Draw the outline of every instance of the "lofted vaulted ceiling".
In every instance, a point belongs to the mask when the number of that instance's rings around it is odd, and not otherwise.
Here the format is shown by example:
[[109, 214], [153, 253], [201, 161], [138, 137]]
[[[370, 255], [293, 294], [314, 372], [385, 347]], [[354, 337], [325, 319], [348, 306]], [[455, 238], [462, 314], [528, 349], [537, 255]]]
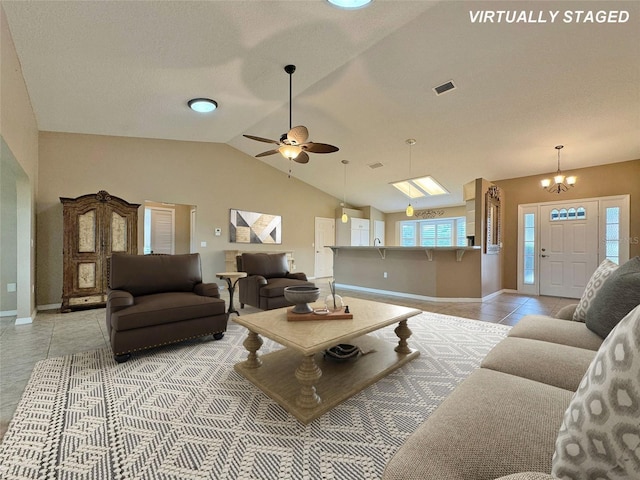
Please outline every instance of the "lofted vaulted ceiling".
[[[563, 144], [562, 169], [567, 170], [640, 158], [640, 2], [592, 1], [374, 1], [369, 7], [351, 11], [337, 9], [324, 0], [294, 1], [12, 1], [2, 0], [40, 130], [226, 143], [252, 156], [270, 147], [242, 137], [244, 133], [276, 139], [289, 128], [289, 82], [283, 67], [290, 62], [298, 67], [293, 79], [293, 125], [307, 125], [313, 141], [338, 145], [340, 152], [313, 156], [307, 165], [293, 164], [293, 176], [341, 199], [343, 195], [343, 159], [347, 159], [347, 201], [354, 205], [370, 205], [386, 212], [403, 210], [408, 200], [389, 183], [410, 177], [431, 175], [452, 194], [412, 203], [419, 208], [461, 204], [463, 184], [477, 177], [497, 179], [546, 174], [556, 170], [556, 144]], [[481, 10], [532, 11], [536, 19], [550, 10], [561, 12], [553, 23], [473, 23], [469, 13]], [[630, 18], [624, 23], [562, 22], [564, 11], [627, 10]], [[213, 97], [220, 105], [213, 114], [197, 115], [186, 107], [192, 97]], [[286, 173], [290, 163], [278, 155], [258, 159]], [[437, 97], [432, 88], [452, 79], [457, 88]], [[407, 138], [415, 138], [410, 173]]]

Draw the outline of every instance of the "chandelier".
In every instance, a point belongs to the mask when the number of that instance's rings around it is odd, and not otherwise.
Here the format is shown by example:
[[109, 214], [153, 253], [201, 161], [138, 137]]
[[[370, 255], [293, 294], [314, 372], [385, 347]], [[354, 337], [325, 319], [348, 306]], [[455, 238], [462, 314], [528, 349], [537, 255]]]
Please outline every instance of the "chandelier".
[[553, 178], [553, 184], [551, 179], [548, 178], [541, 180], [541, 187], [551, 193], [560, 193], [569, 190], [569, 188], [574, 186], [576, 182], [576, 176], [571, 176], [565, 177], [562, 173], [560, 167], [560, 151], [563, 147], [563, 145], [558, 145], [554, 148], [557, 150], [558, 161], [557, 159], [557, 170], [556, 174]]

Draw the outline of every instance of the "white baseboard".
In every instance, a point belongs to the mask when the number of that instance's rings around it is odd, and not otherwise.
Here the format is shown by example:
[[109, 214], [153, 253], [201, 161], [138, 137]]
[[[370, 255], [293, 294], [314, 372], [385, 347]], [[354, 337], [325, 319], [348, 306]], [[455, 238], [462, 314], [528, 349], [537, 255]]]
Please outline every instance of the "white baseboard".
[[33, 323], [33, 317], [20, 317], [22, 318], [17, 318], [15, 322], [15, 325], [22, 325], [29, 324]]
[[435, 302], [463, 302], [467, 303], [476, 302], [484, 302], [502, 293], [502, 290], [483, 297], [473, 298], [457, 298], [437, 297], [433, 297], [408, 293], [392, 291], [376, 289], [345, 284], [340, 284], [336, 283], [336, 288], [341, 288], [369, 293], [386, 295], [411, 299]]
[[17, 310], [9, 310], [5, 311], [0, 311], [0, 317], [4, 317], [17, 316]]

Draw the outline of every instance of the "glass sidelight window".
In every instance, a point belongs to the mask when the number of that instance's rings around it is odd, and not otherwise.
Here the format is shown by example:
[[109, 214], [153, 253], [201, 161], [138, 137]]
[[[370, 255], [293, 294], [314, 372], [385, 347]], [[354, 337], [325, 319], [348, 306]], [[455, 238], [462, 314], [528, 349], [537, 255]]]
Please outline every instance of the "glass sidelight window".
[[606, 258], [619, 265], [620, 257], [619, 247], [620, 245], [620, 207], [607, 207], [605, 210], [605, 250]]
[[523, 258], [524, 262], [522, 273], [523, 271], [523, 283], [529, 285], [535, 284], [535, 248], [536, 250], [535, 239], [536, 235], [535, 228], [535, 213], [525, 213], [523, 217], [524, 229], [524, 251]]

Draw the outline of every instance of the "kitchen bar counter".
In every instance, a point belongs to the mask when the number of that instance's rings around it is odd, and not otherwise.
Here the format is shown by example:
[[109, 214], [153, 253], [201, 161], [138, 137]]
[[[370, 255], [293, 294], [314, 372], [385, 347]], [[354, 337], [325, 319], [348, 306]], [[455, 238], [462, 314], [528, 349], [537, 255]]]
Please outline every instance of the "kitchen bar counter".
[[338, 287], [394, 295], [399, 295], [431, 300], [481, 301], [482, 297], [482, 260], [481, 247], [446, 247], [356, 246], [330, 246], [334, 253], [334, 278]]

